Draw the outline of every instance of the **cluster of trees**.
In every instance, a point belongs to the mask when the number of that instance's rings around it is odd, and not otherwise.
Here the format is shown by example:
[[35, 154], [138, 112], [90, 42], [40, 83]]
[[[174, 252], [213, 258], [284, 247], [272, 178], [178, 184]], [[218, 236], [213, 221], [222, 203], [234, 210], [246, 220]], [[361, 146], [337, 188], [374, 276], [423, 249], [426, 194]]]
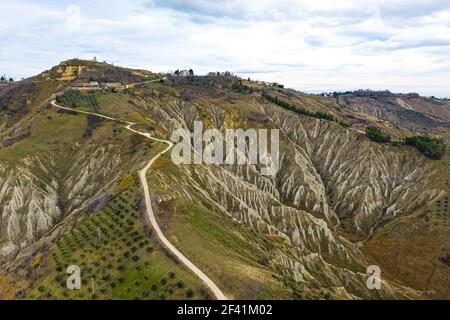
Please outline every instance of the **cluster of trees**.
[[406, 137], [404, 141], [406, 145], [414, 146], [416, 149], [429, 158], [437, 160], [442, 158], [446, 150], [446, 146], [442, 139], [438, 139], [427, 136], [414, 136], [410, 137]]
[[210, 77], [235, 77], [230, 71], [227, 71], [223, 72], [209, 72], [208, 75]]
[[8, 78], [7, 79], [6, 75], [2, 75], [0, 78], [0, 82], [14, 82], [14, 79], [12, 77]]
[[325, 97], [332, 97], [336, 98], [341, 95], [345, 95], [353, 93], [353, 91], [338, 91], [340, 92], [335, 91], [333, 92], [323, 92], [319, 94], [320, 96]]
[[28, 108], [28, 101], [31, 94], [35, 93], [37, 86], [34, 82], [30, 81], [21, 81], [12, 83], [6, 86], [0, 90], [0, 110], [3, 110], [14, 113], [21, 113], [25, 112]]
[[[388, 90], [380, 91], [375, 91], [368, 89], [359, 89], [354, 91], [350, 90], [342, 91], [327, 92], [323, 92], [319, 94], [320, 96], [327, 97], [332, 97], [336, 98], [343, 95], [353, 95], [356, 97], [391, 97], [396, 95], [392, 93]], [[417, 97], [420, 95], [414, 94], [407, 94], [407, 96], [413, 97]]]
[[[402, 144], [412, 146], [416, 148], [420, 152], [430, 159], [438, 160], [442, 158], [446, 151], [446, 145], [442, 139], [432, 138], [431, 137], [422, 135], [423, 136], [417, 136], [407, 137], [402, 141], [393, 141], [393, 144], [398, 145]], [[366, 134], [369, 139], [376, 142], [381, 143], [386, 143], [391, 142], [391, 137], [388, 133], [384, 132], [378, 128], [369, 125], [366, 129]]]
[[178, 70], [178, 69], [172, 74], [175, 76], [186, 76], [184, 77], [190, 76], [194, 76], [194, 72], [193, 69], [185, 70]]
[[387, 143], [391, 141], [391, 137], [389, 134], [384, 132], [378, 128], [373, 126], [368, 126], [366, 129], [366, 135], [370, 140], [381, 143]]
[[275, 83], [277, 82], [273, 83], [272, 82], [272, 86], [282, 89], [284, 89], [284, 85], [283, 84]]
[[272, 96], [268, 94], [269, 93], [263, 91], [262, 96], [265, 99], [273, 103], [274, 103], [283, 108], [297, 113], [300, 114], [312, 117], [326, 120], [340, 123], [340, 124], [344, 125], [344, 124], [338, 121], [335, 116], [334, 117], [331, 113], [320, 111], [310, 111], [295, 105], [287, 102], [280, 99], [276, 96]]
[[253, 88], [250, 87], [244, 84], [243, 84], [241, 80], [237, 81], [232, 84], [232, 90], [239, 93], [249, 93], [249, 94], [253, 93]]

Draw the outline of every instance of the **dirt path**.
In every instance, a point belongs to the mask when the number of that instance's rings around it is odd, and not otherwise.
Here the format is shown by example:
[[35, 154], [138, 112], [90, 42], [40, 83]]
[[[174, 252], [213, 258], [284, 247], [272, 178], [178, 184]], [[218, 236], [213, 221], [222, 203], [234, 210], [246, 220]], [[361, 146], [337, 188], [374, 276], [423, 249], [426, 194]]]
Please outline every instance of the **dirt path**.
[[144, 190], [146, 210], [149, 220], [159, 239], [162, 244], [193, 272], [205, 283], [214, 294], [218, 300], [229, 300], [213, 281], [175, 247], [165, 236], [159, 226], [151, 204], [149, 188], [146, 176], [148, 171], [157, 159], [168, 151], [173, 147], [173, 143], [169, 141], [160, 139], [153, 137], [148, 133], [138, 131], [131, 128], [135, 123], [123, 120], [117, 119], [107, 116], [86, 111], [78, 110], [57, 105], [55, 100], [50, 103], [57, 108], [74, 112], [92, 115], [106, 119], [126, 124], [126, 128], [130, 131], [141, 135], [149, 139], [167, 144], [167, 148], [160, 152], [148, 162], [148, 163], [143, 169], [139, 171], [139, 176]]

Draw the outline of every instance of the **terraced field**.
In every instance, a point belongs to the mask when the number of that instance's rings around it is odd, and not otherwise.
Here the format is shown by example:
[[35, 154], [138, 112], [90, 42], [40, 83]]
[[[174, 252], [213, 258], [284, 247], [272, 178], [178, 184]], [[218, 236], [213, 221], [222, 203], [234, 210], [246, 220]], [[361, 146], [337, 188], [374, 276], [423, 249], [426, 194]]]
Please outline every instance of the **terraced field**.
[[95, 94], [81, 94], [77, 91], [69, 90], [62, 97], [58, 98], [60, 102], [66, 106], [75, 108], [80, 107], [87, 109], [88, 111], [98, 113], [98, 103]]

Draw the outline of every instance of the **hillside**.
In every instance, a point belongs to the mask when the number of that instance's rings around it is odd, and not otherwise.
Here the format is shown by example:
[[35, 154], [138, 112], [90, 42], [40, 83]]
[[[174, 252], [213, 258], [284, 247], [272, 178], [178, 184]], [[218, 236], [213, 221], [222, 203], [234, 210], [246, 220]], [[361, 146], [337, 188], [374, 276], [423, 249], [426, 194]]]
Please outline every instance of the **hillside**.
[[373, 116], [379, 119], [387, 121], [394, 125], [403, 129], [425, 132], [432, 132], [438, 130], [448, 130], [450, 127], [450, 102], [447, 100], [442, 100], [432, 97], [422, 97], [417, 94], [395, 94], [388, 91], [380, 91], [361, 90], [350, 93], [339, 95], [337, 99], [338, 104], [346, 111], [352, 113], [360, 113]]
[[[194, 121], [202, 120], [206, 128], [275, 128], [280, 129], [280, 170], [274, 178], [263, 175], [261, 165], [173, 165], [169, 154], [162, 155], [149, 170], [147, 179], [158, 222], [169, 240], [215, 282], [228, 297], [234, 299], [306, 299], [449, 298], [450, 225], [448, 212], [449, 154], [438, 160], [432, 160], [411, 146], [398, 143], [376, 143], [364, 135], [365, 128], [371, 124], [389, 133], [398, 140], [425, 132], [449, 139], [450, 107], [447, 101], [410, 95], [363, 91], [328, 97], [306, 94], [271, 84], [240, 79], [228, 74], [201, 76], [158, 75], [144, 70], [133, 70], [91, 61], [69, 60], [35, 77], [7, 85], [0, 92], [0, 298], [34, 299], [65, 298], [170, 299], [188, 298], [207, 299], [213, 297], [201, 281], [159, 242], [146, 219], [142, 188], [136, 175], [164, 146], [127, 131], [119, 122], [55, 108], [48, 103], [54, 98], [65, 107], [92, 112], [135, 123], [140, 130], [167, 141], [174, 129], [183, 128], [193, 131]], [[80, 265], [87, 276], [79, 293], [64, 288], [65, 270], [71, 264]], [[378, 264], [384, 272], [382, 290], [368, 290], [366, 286], [366, 267], [372, 264]]]

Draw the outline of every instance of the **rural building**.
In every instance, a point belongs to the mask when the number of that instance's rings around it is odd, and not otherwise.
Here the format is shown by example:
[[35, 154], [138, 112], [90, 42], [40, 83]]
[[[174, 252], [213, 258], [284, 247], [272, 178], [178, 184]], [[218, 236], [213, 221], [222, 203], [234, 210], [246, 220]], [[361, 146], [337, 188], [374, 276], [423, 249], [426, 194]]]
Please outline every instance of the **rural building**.
[[89, 87], [99, 87], [99, 83], [96, 81], [91, 81], [89, 82], [82, 82], [76, 83], [72, 86], [75, 87], [79, 87], [83, 88], [84, 86], [84, 88]]
[[72, 90], [76, 90], [82, 92], [86, 91], [93, 92], [97, 92], [101, 91], [101, 87], [100, 89], [99, 84], [97, 81], [91, 81], [89, 82], [80, 82], [73, 84], [72, 89]]
[[111, 89], [122, 89], [123, 87], [121, 83], [109, 82], [111, 83], [105, 83], [105, 87]]

